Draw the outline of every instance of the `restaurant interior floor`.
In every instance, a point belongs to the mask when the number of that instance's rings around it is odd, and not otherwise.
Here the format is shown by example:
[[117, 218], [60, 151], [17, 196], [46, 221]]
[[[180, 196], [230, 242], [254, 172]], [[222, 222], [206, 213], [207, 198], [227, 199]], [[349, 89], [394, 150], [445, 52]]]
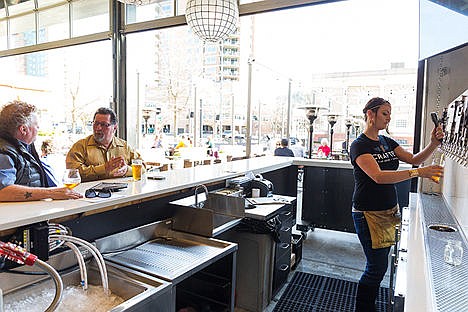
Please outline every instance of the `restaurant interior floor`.
[[[358, 281], [365, 267], [365, 257], [356, 234], [329, 230], [316, 228], [314, 231], [309, 231], [307, 237], [303, 242], [302, 259], [296, 269], [289, 274], [288, 281], [290, 280], [296, 271], [298, 271], [327, 276], [350, 281]], [[287, 286], [287, 282], [267, 307], [263, 312], [271, 312]], [[298, 196], [298, 210], [297, 220], [301, 220], [301, 214], [302, 190], [299, 185]], [[390, 269], [388, 269], [385, 277], [382, 283], [382, 287], [388, 287], [389, 283], [389, 275]], [[235, 309], [236, 312], [242, 312], [245, 310], [239, 309]]]

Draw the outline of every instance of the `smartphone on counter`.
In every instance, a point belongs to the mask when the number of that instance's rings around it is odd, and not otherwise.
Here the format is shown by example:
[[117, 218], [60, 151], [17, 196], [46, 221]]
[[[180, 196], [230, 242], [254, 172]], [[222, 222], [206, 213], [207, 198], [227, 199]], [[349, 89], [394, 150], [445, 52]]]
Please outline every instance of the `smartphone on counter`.
[[151, 175], [146, 177], [149, 179], [158, 180], [163, 180], [167, 178], [163, 176], [157, 176]]

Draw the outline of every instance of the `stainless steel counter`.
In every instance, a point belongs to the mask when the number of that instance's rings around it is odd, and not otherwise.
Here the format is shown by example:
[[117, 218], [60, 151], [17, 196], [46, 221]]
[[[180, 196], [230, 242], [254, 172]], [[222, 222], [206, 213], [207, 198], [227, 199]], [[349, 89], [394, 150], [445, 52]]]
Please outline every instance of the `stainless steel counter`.
[[[443, 197], [424, 194], [411, 194], [409, 229], [408, 238], [408, 248], [406, 278], [405, 282], [406, 290], [405, 311], [419, 311], [423, 312], [440, 311], [448, 312], [468, 310], [468, 260], [467, 256], [468, 246], [467, 241], [456, 219], [452, 214]], [[449, 239], [461, 241], [465, 254], [460, 265], [456, 266], [448, 264], [444, 261], [444, 247]], [[446, 226], [452, 227], [456, 231], [448, 232], [429, 229], [429, 225], [435, 225], [439, 228]], [[397, 287], [399, 277], [397, 273]]]
[[280, 195], [273, 195], [272, 197], [268, 197], [254, 198], [248, 199], [253, 205], [258, 204], [252, 209], [245, 209], [245, 217], [261, 220], [267, 220], [276, 214], [277, 210], [281, 208], [286, 204], [291, 204], [297, 198], [293, 197]]

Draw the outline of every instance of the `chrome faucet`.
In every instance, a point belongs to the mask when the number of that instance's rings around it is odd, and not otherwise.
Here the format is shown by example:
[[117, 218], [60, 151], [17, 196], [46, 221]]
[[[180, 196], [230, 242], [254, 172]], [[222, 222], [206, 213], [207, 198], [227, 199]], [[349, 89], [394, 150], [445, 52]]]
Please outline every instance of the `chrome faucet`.
[[204, 191], [206, 196], [206, 199], [208, 199], [208, 190], [206, 186], [202, 184], [201, 185], [197, 185], [195, 188], [194, 195], [195, 193], [195, 207], [199, 208], [198, 197], [198, 192], [200, 188], [203, 188]]

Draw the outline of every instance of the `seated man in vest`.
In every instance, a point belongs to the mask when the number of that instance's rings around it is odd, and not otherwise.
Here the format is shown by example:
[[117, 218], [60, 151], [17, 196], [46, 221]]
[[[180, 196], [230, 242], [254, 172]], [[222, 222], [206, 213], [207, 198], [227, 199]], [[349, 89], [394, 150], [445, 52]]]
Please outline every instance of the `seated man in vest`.
[[82, 195], [65, 187], [49, 187], [44, 169], [33, 143], [36, 139], [39, 126], [36, 113], [36, 106], [19, 101], [14, 101], [5, 105], [0, 112], [0, 201], [29, 201], [49, 198], [54, 199], [72, 199], [81, 198]]
[[116, 137], [115, 133], [118, 127], [116, 114], [111, 108], [101, 107], [95, 112], [93, 120], [93, 134], [76, 142], [69, 151], [66, 157], [66, 167], [70, 169], [79, 169], [80, 174], [83, 182], [119, 177], [132, 176], [132, 170], [131, 165], [132, 159], [141, 158], [139, 154], [130, 147], [125, 140]]

